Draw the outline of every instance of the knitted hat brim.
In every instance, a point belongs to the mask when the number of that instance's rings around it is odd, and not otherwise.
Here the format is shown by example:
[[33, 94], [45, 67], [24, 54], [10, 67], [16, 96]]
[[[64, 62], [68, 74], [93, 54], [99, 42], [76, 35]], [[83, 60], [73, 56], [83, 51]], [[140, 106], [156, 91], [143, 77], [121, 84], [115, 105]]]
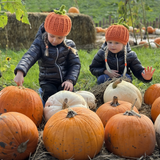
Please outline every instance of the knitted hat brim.
[[124, 44], [122, 45], [127, 45], [127, 44], [129, 40], [129, 37], [126, 42], [122, 41], [121, 40], [121, 39], [114, 37], [108, 37], [110, 38], [106, 38], [106, 42], [109, 41], [114, 41]]

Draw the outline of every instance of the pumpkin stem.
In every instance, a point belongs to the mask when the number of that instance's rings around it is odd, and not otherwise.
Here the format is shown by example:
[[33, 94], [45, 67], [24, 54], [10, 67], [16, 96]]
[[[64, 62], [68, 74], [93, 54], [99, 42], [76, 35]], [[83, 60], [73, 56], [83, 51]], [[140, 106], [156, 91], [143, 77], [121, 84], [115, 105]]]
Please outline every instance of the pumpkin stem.
[[25, 89], [25, 87], [23, 86], [18, 86], [19, 89]]
[[68, 103], [68, 99], [66, 98], [65, 98], [62, 105], [62, 109], [70, 108], [68, 107], [70, 106], [66, 103]]
[[119, 19], [120, 20], [116, 23], [113, 24], [115, 25], [122, 25], [128, 29], [129, 29], [129, 26], [124, 22], [124, 18], [123, 18]]
[[68, 108], [68, 113], [66, 117], [67, 118], [72, 118], [76, 115], [78, 114], [70, 108]]
[[134, 104], [132, 105], [130, 110], [125, 112], [123, 115], [133, 116], [137, 116], [141, 118], [141, 116], [133, 110], [133, 106], [134, 107], [137, 100], [137, 99], [136, 97]]
[[118, 103], [118, 97], [114, 96], [113, 99], [113, 100], [110, 104], [111, 106], [116, 107], [121, 104]]
[[65, 5], [62, 5], [59, 10], [54, 10], [55, 13], [61, 15], [65, 15], [66, 11], [64, 8], [65, 8]]
[[131, 107], [130, 111], [132, 111], [134, 107], [137, 100], [137, 97]]
[[22, 143], [18, 146], [17, 151], [20, 153], [24, 153], [25, 152], [27, 148], [27, 143], [29, 142], [29, 138], [27, 141]]
[[112, 86], [114, 90], [116, 88], [118, 84], [122, 82], [122, 79], [120, 78], [116, 80], [112, 85]]

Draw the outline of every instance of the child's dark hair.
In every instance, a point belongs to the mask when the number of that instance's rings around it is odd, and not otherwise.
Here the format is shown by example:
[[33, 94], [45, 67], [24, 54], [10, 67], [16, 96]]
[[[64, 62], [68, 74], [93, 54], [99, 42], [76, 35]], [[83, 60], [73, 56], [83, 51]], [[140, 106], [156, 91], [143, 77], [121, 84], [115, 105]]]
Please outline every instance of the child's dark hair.
[[[49, 56], [48, 45], [49, 43], [48, 38], [48, 34], [46, 31], [43, 35], [44, 42], [46, 47], [45, 54], [45, 56]], [[64, 46], [66, 46], [66, 48], [71, 49], [71, 50], [75, 55], [77, 50], [71, 47], [66, 45], [65, 41], [63, 41]]]

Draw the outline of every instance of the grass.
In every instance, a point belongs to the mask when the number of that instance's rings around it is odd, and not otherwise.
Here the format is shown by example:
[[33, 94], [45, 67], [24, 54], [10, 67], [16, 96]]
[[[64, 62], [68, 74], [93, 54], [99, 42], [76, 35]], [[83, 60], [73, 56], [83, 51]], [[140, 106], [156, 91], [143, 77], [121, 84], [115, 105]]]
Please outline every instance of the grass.
[[[136, 52], [139, 59], [144, 67], [151, 66], [156, 69], [154, 74], [153, 76], [153, 80], [149, 83], [144, 83], [140, 81], [133, 76], [133, 84], [141, 90], [145, 90], [151, 85], [160, 82], [160, 65], [159, 61], [160, 49], [148, 49], [144, 48], [146, 49], [132, 49]], [[1, 67], [0, 69], [2, 73], [2, 77], [0, 79], [0, 85], [3, 88], [10, 85], [16, 85], [16, 84], [13, 79], [14, 79], [15, 75], [14, 74], [14, 70], [19, 61], [23, 55], [27, 50], [22, 50], [18, 52], [15, 52], [11, 50], [1, 50], [0, 56], [1, 60]], [[87, 51], [83, 50], [79, 50], [79, 55], [81, 63], [81, 70], [77, 83], [75, 87], [75, 90], [85, 90], [89, 91], [93, 86], [97, 85], [96, 82], [96, 78], [90, 73], [89, 69], [89, 65], [90, 65], [95, 54], [97, 53], [98, 49], [95, 49], [88, 53]], [[23, 85], [28, 88], [30, 88], [37, 91], [39, 87], [38, 76], [39, 72], [38, 63], [35, 64], [35, 65], [31, 67], [31, 68], [24, 79], [24, 81]], [[7, 56], [11, 58], [10, 62], [6, 60]]]
[[[103, 20], [103, 18], [107, 20], [109, 16], [112, 16], [113, 19], [117, 19], [118, 17], [117, 9], [118, 7], [118, 3], [121, 1], [125, 2], [123, 1], [125, 0], [93, 0], [64, 0], [44, 0], [25, 0], [26, 8], [28, 12], [38, 12], [51, 11], [56, 8], [59, 8], [63, 3], [66, 7], [67, 12], [69, 8], [73, 6], [78, 7], [80, 11], [80, 13], [88, 15], [92, 17], [95, 23], [99, 23], [98, 22]], [[150, 7], [152, 10], [151, 12], [147, 12], [147, 21], [153, 21], [160, 16], [158, 7], [160, 3], [160, 0], [146, 0], [146, 2]], [[141, 18], [142, 18], [142, 13], [138, 16]], [[140, 5], [141, 6], [141, 4], [139, 0]], [[141, 10], [142, 7], [140, 7]], [[139, 6], [138, 4], [137, 7]]]

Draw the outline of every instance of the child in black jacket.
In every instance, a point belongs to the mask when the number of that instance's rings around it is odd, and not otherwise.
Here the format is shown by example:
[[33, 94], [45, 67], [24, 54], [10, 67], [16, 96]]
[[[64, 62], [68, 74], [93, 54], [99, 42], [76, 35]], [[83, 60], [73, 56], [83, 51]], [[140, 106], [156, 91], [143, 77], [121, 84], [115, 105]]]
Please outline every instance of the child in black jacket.
[[79, 57], [74, 42], [65, 38], [69, 33], [71, 29], [72, 23], [70, 18], [65, 14], [63, 5], [60, 10], [54, 10], [54, 12], [49, 13], [44, 22], [40, 27], [35, 39], [28, 51], [24, 55], [20, 61], [15, 69], [15, 76], [14, 80], [18, 86], [22, 86], [24, 79], [29, 69], [38, 61], [39, 67], [39, 83], [42, 90], [42, 97], [44, 104], [49, 97], [59, 91], [65, 89], [63, 90], [73, 91], [75, 87], [73, 87], [76, 83], [78, 78], [81, 66]]
[[135, 52], [130, 50], [130, 47], [128, 46], [129, 36], [129, 32], [127, 28], [121, 24], [111, 25], [107, 30], [105, 36], [106, 41], [103, 45], [103, 46], [94, 57], [90, 66], [89, 67], [90, 71], [93, 75], [97, 77], [97, 83], [99, 84], [103, 83], [108, 80], [110, 80], [115, 77], [117, 78], [122, 76], [126, 76], [128, 78], [132, 81], [131, 70], [135, 77], [144, 82], [149, 82], [152, 80], [152, 76], [155, 70], [155, 68], [152, 72], [152, 67], [150, 67], [144, 68], [138, 58]]

